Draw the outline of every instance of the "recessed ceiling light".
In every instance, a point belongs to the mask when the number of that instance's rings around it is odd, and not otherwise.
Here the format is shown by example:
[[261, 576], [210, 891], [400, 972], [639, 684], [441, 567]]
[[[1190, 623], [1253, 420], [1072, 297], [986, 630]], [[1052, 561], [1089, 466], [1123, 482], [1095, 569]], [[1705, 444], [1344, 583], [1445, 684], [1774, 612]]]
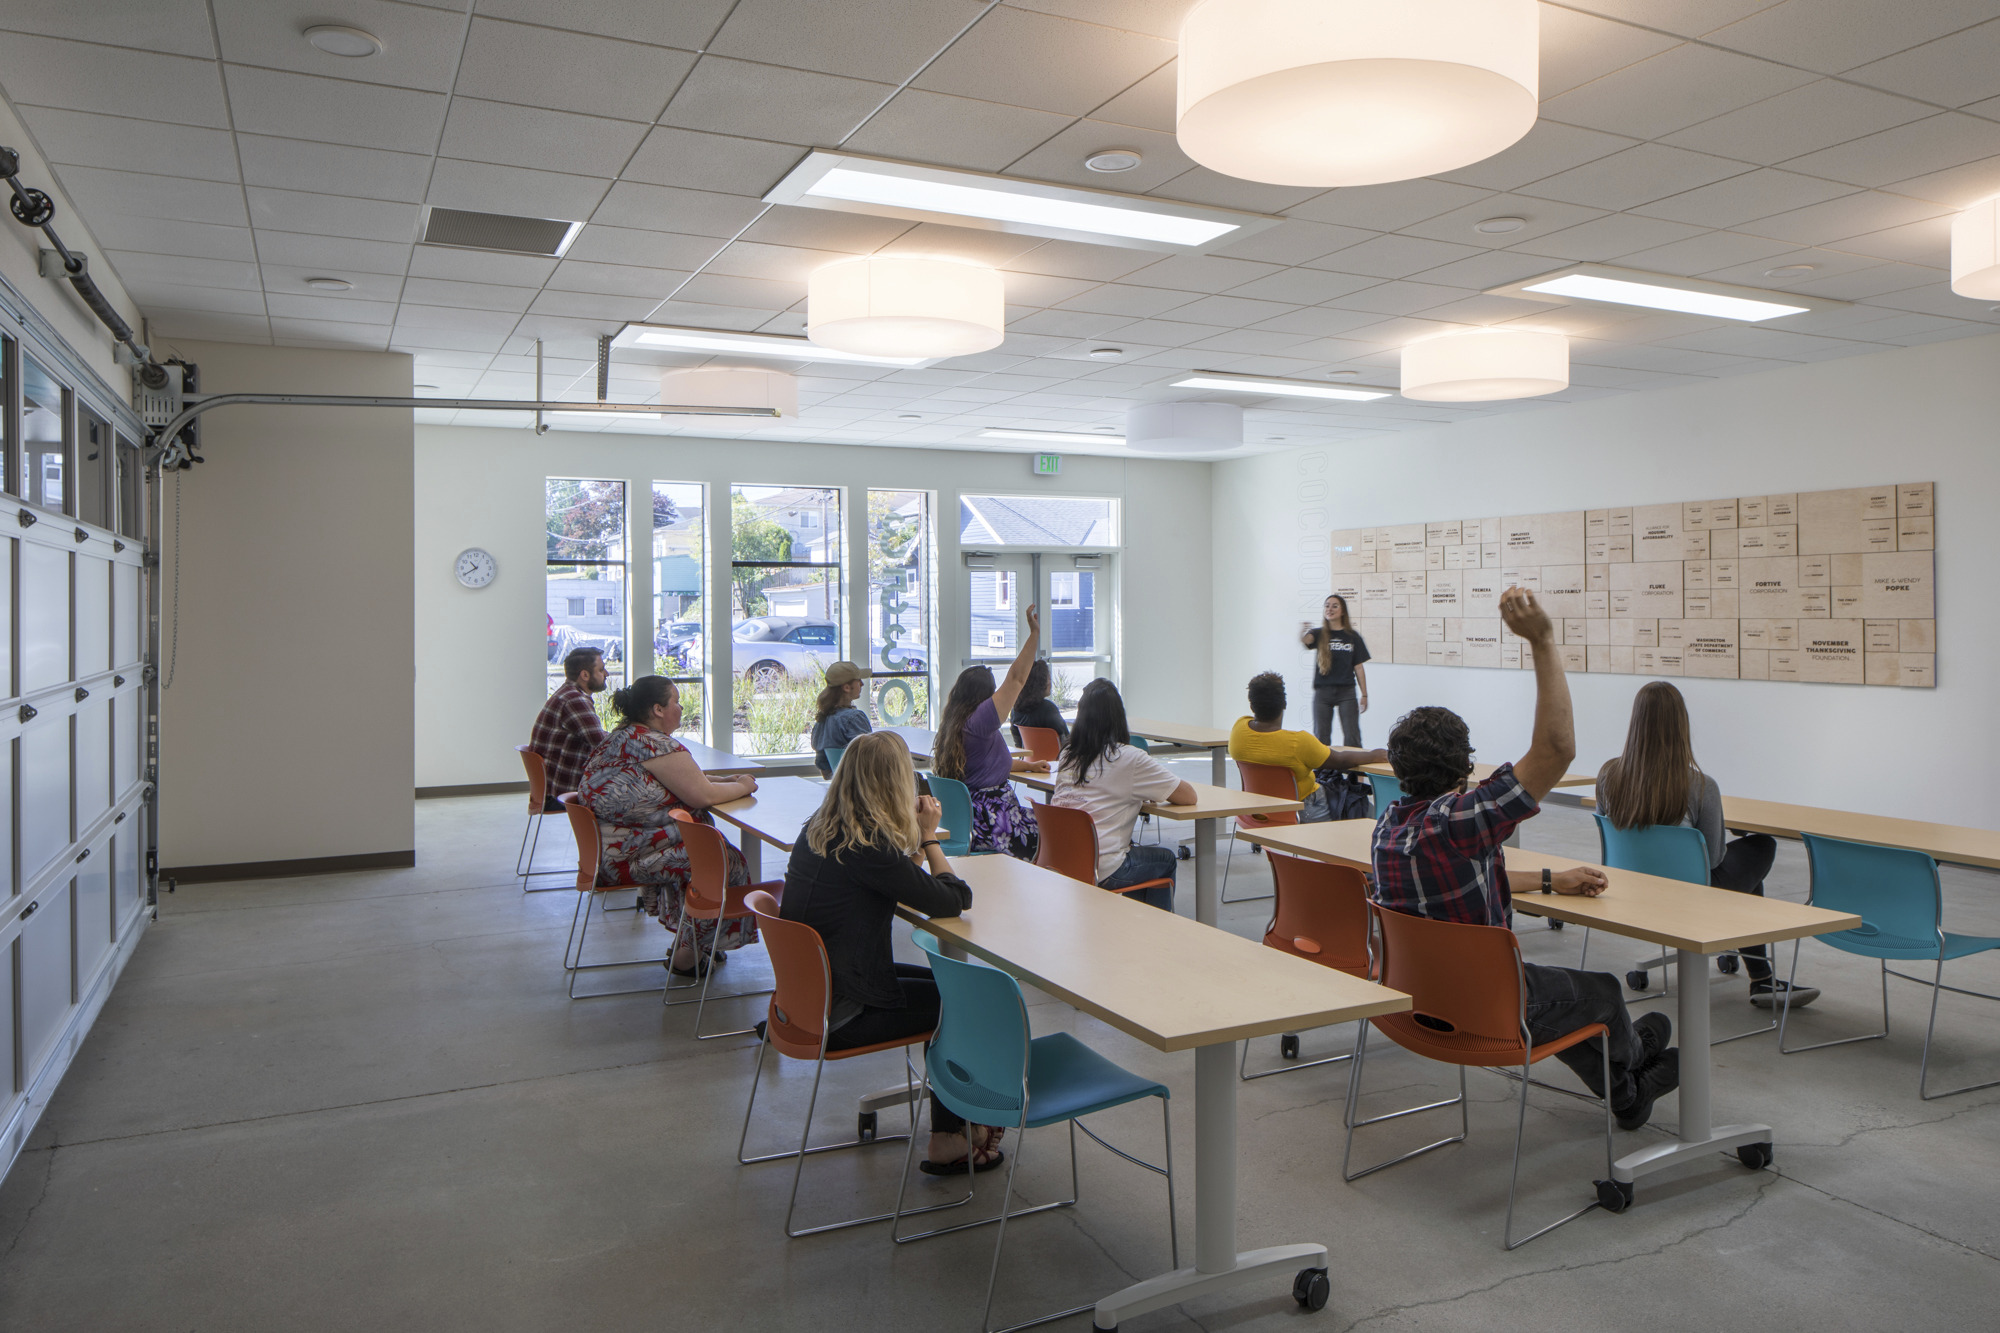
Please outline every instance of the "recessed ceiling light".
[[1482, 220], [1474, 224], [1473, 230], [1478, 233], [1487, 234], [1508, 234], [1521, 230], [1526, 224], [1526, 219], [1516, 216], [1500, 216]]
[[324, 276], [306, 277], [305, 285], [315, 290], [324, 291], [342, 291], [351, 290], [355, 284], [351, 281], [335, 277]]
[[908, 413], [898, 415], [897, 419], [904, 421], [918, 421], [923, 418], [918, 414]]
[[1091, 428], [1095, 432], [1106, 434], [1117, 434], [1117, 428], [1110, 426], [1099, 426]]
[[436, 384], [414, 384], [413, 389], [419, 391], [435, 391], [439, 390], [440, 386]]
[[1812, 264], [1792, 264], [1765, 270], [1763, 276], [1769, 278], [1777, 278], [1781, 279], [1798, 277], [1816, 271], [1816, 266]]
[[1359, 386], [1337, 386], [1301, 381], [1203, 371], [1172, 382], [1172, 387], [1217, 390], [1229, 392], [1353, 401], [1365, 401], [1391, 397], [1393, 391]]
[[1122, 436], [1006, 428], [988, 428], [978, 432], [981, 437], [988, 438], [1063, 443], [1081, 443], [1122, 442]]
[[1087, 354], [1091, 359], [1104, 360], [1115, 360], [1121, 358], [1125, 353], [1123, 348], [1113, 347], [1100, 347], [1091, 350]]
[[1267, 442], [1282, 442], [1286, 441], [1288, 437], [1284, 436], [1270, 436], [1265, 438]]
[[1358, 377], [1360, 373], [1358, 370], [1348, 369], [1339, 369], [1326, 372], [1328, 378], [1349, 378]]
[[1225, 237], [1233, 241], [1278, 224], [1281, 218], [1208, 206], [815, 150], [763, 197], [765, 202], [834, 210], [1174, 253], [1203, 247]]
[[1119, 173], [1131, 170], [1141, 165], [1143, 159], [1139, 151], [1128, 149], [1109, 149], [1093, 153], [1085, 159], [1084, 165], [1091, 171], [1102, 173]]
[[347, 58], [364, 58], [379, 54], [383, 49], [382, 41], [370, 33], [355, 27], [336, 25], [317, 25], [305, 29], [303, 34], [311, 46], [324, 53]]
[[1800, 313], [1843, 308], [1849, 303], [1787, 294], [1780, 301], [1768, 290], [1592, 264], [1578, 264], [1538, 277], [1487, 289], [1486, 294], [1556, 302], [1576, 301], [1638, 307], [1748, 322], [1759, 322]]
[[794, 360], [916, 367], [930, 364], [934, 358], [905, 358], [863, 355], [820, 346], [805, 338], [640, 324], [628, 324], [617, 336], [613, 345], [658, 350], [774, 358]]

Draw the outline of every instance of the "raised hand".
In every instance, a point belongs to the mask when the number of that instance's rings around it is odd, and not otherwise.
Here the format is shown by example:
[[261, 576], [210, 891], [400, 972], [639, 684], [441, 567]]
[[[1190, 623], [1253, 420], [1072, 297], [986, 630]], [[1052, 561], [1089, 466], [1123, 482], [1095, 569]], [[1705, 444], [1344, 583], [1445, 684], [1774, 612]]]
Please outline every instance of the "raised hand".
[[1503, 621], [1512, 633], [1538, 647], [1554, 643], [1554, 631], [1552, 622], [1531, 591], [1511, 585], [1500, 598], [1500, 610]]

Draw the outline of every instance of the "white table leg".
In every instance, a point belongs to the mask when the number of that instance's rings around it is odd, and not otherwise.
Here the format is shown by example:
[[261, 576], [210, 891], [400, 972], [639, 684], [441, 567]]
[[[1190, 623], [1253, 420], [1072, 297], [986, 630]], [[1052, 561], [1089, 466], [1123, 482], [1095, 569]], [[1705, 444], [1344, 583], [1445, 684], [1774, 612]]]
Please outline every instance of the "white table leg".
[[1218, 747], [1211, 747], [1212, 785], [1219, 787], [1227, 787], [1226, 756], [1226, 750]]
[[1200, 1047], [1196, 1052], [1196, 1263], [1132, 1285], [1099, 1301], [1092, 1321], [1095, 1330], [1115, 1329], [1122, 1320], [1238, 1285], [1274, 1270], [1326, 1267], [1327, 1248], [1316, 1244], [1280, 1245], [1243, 1253], [1235, 1250], [1237, 1046], [1232, 1041]]
[[762, 855], [763, 839], [747, 829], [739, 829], [740, 849], [745, 860], [749, 883], [754, 884], [763, 882], [762, 866]]
[[1216, 870], [1216, 819], [1197, 819], [1195, 823], [1196, 860], [1196, 920], [1203, 924], [1215, 927], [1218, 921], [1219, 899]]
[[1620, 1182], [1632, 1183], [1637, 1177], [1754, 1143], [1771, 1143], [1771, 1127], [1759, 1123], [1712, 1127], [1711, 1087], [1710, 1008], [1707, 955], [1681, 949], [1677, 953], [1681, 990], [1678, 1002], [1679, 1021], [1680, 1080], [1679, 1095], [1680, 1124], [1678, 1138], [1628, 1154], [1614, 1164], [1613, 1177]]

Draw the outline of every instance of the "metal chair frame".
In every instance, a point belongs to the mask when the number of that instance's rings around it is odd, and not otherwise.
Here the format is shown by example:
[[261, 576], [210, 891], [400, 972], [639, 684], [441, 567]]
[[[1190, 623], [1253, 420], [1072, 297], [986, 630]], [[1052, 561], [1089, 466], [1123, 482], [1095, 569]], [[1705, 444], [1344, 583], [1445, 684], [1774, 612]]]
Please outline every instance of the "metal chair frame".
[[[532, 886], [530, 882], [537, 875], [567, 875], [566, 871], [536, 871], [532, 869], [542, 823], [547, 811], [534, 803], [531, 799], [527, 819], [524, 825], [521, 847], [517, 854], [516, 876], [521, 879], [524, 893], [561, 891], [572, 886], [560, 883], [541, 887]], [[531, 746], [515, 746], [516, 751], [523, 756], [524, 767], [528, 770], [531, 798], [534, 794], [534, 765], [530, 760], [543, 766], [543, 801], [547, 799], [546, 762]]]
[[[1226, 896], [1230, 871], [1233, 865], [1233, 853], [1241, 817], [1230, 820], [1228, 845], [1223, 855], [1224, 869], [1223, 881], [1218, 891], [1220, 903], [1236, 903], [1262, 900], [1276, 897], [1275, 885], [1271, 894], [1255, 894], [1232, 899]], [[1239, 787], [1242, 783], [1242, 765], [1244, 761], [1237, 760]], [[1263, 765], [1263, 767], [1278, 767], [1274, 765]], [[1253, 854], [1257, 845], [1253, 844]]]
[[[723, 908], [713, 920], [705, 966], [699, 967], [700, 976], [681, 985], [673, 984], [670, 962], [668, 983], [662, 988], [662, 1007], [667, 1008], [695, 1004], [697, 1008], [694, 1037], [698, 1042], [756, 1033], [755, 1026], [714, 1033], [702, 1032], [706, 1002], [710, 997], [710, 987], [715, 972], [720, 940], [729, 917], [725, 915], [728, 891], [725, 874], [722, 896]], [[680, 910], [673, 931], [674, 944], [667, 956], [669, 960], [678, 949], [682, 934], [690, 919], [687, 908], [690, 889], [683, 889], [680, 896]], [[714, 996], [718, 1001], [773, 995], [774, 989], [719, 993]], [[683, 818], [681, 828], [696, 827], [705, 829], [723, 843], [725, 868], [727, 863], [727, 844], [712, 826]], [[678, 999], [671, 998], [673, 992], [694, 989], [699, 986], [699, 996]], [[697, 933], [696, 954], [700, 958], [700, 947]]]
[[[1240, 1044], [1239, 1081], [1250, 1081], [1331, 1064], [1351, 1062], [1354, 1057], [1352, 1052], [1306, 1061], [1293, 1061], [1270, 1069], [1252, 1073], [1247, 1072], [1247, 1058], [1252, 1039], [1246, 1039]], [[1375, 970], [1375, 937], [1372, 914], [1366, 942], [1369, 960], [1369, 976], [1373, 977]], [[1277, 916], [1274, 902], [1274, 914], [1265, 931], [1266, 936], [1276, 926]], [[1289, 1033], [1282, 1035], [1296, 1041], [1299, 1034]], [[1276, 872], [1274, 863], [1273, 874], [1275, 887]]]
[[[577, 901], [564, 951], [563, 966], [567, 975], [567, 994], [570, 999], [606, 998], [619, 995], [653, 993], [664, 987], [644, 986], [578, 995], [574, 987], [579, 973], [635, 966], [668, 966], [670, 956], [592, 963], [583, 963], [590, 917], [588, 901], [594, 897], [602, 905], [606, 894], [621, 891], [640, 892], [638, 884], [595, 886], [599, 850], [595, 829], [595, 816], [571, 793], [562, 798], [567, 812], [580, 809], [591, 824], [591, 836], [586, 840], [579, 828], [578, 844], [579, 865], [576, 883], [570, 887], [577, 893]], [[579, 816], [571, 814], [572, 827], [577, 829]]]

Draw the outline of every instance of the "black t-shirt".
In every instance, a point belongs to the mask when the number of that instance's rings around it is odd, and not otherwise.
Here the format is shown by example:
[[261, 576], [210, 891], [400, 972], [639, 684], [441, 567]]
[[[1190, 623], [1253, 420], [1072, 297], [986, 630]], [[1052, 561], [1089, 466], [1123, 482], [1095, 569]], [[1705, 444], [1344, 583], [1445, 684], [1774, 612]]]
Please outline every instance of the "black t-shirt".
[[[1363, 637], [1354, 631], [1345, 629], [1327, 631], [1322, 627], [1311, 630], [1308, 643], [1315, 655], [1314, 689], [1351, 686], [1356, 683], [1355, 668], [1372, 659]], [[1323, 672], [1318, 667], [1317, 651], [1321, 636], [1329, 634], [1330, 669]]]

